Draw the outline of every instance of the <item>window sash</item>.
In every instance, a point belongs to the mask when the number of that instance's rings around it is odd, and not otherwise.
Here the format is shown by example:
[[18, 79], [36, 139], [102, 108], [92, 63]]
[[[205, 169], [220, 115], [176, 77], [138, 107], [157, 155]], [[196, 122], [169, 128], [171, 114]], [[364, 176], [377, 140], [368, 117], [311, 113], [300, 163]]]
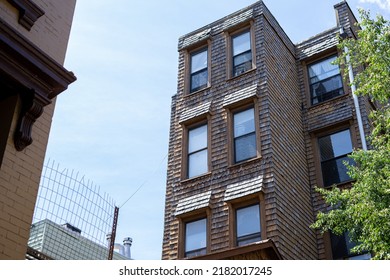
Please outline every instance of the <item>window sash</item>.
[[237, 246], [241, 246], [255, 242], [260, 241], [261, 241], [261, 232], [259, 232], [257, 233], [251, 234], [243, 236], [238, 237], [237, 240]]
[[244, 161], [248, 159], [256, 157], [257, 153], [256, 146], [256, 136], [255, 132], [254, 132], [235, 138], [234, 143], [234, 149], [235, 161], [236, 163]]
[[252, 56], [251, 43], [250, 32], [249, 30], [232, 37], [232, 56], [233, 60], [232, 64], [233, 76], [236, 76], [249, 70], [252, 69]]
[[331, 159], [348, 154], [352, 152], [352, 143], [351, 139], [350, 130], [344, 130], [324, 136], [319, 138], [319, 144], [321, 157], [321, 161]]
[[352, 151], [352, 142], [349, 129], [341, 131], [325, 136], [318, 138], [321, 162], [321, 167], [324, 186], [328, 186], [351, 180], [347, 172], [347, 168], [343, 162], [348, 160], [349, 164], [353, 164], [353, 160], [347, 157]]
[[190, 81], [190, 91], [192, 92], [200, 90], [207, 87], [208, 81], [208, 72], [207, 68], [191, 74]]
[[337, 56], [332, 56], [318, 62], [312, 64], [308, 66], [309, 86], [310, 86], [311, 102], [312, 105], [320, 103], [330, 99], [344, 94], [341, 76], [339, 66], [330, 63], [335, 60]]
[[205, 173], [208, 171], [208, 126], [209, 125], [205, 124], [188, 130], [188, 144], [187, 167], [187, 173], [188, 179]]
[[347, 173], [348, 170], [344, 163], [345, 160], [350, 164], [352, 164], [355, 162], [351, 159], [346, 155], [346, 156], [337, 157], [330, 160], [324, 161], [321, 164], [322, 173], [324, 184], [324, 186], [329, 186], [343, 182], [349, 181], [351, 179], [350, 177]]
[[310, 84], [311, 100], [313, 105], [333, 98], [344, 94], [344, 91], [342, 83], [341, 75], [336, 75], [314, 83]]
[[358, 253], [354, 253], [350, 250], [358, 244], [350, 239], [348, 232], [345, 232], [341, 235], [337, 235], [331, 232], [330, 233], [331, 243], [333, 259], [346, 259], [353, 260], [351, 259], [360, 260], [367, 260], [371, 258], [371, 254], [367, 252]]
[[208, 50], [206, 49], [202, 49], [201, 51], [195, 52], [191, 54], [190, 63], [190, 92], [193, 92], [202, 89], [206, 87], [208, 82]]
[[243, 53], [249, 50], [250, 52], [251, 48], [250, 31], [248, 30], [232, 37], [233, 52], [233, 56]]
[[245, 207], [240, 208], [235, 210], [236, 216], [236, 233], [237, 245], [242, 245], [250, 243], [261, 240], [260, 204], [256, 204]]
[[208, 153], [207, 148], [195, 152], [188, 155], [188, 178], [190, 178], [203, 174], [207, 173], [208, 169]]
[[252, 158], [256, 157], [257, 153], [257, 146], [255, 126], [254, 111], [254, 107], [238, 112], [233, 115], [233, 125], [234, 159], [235, 163], [243, 161]]
[[207, 232], [206, 234], [207, 226], [207, 219], [203, 218], [195, 221], [185, 223], [185, 257], [195, 256], [206, 253], [207, 243]]

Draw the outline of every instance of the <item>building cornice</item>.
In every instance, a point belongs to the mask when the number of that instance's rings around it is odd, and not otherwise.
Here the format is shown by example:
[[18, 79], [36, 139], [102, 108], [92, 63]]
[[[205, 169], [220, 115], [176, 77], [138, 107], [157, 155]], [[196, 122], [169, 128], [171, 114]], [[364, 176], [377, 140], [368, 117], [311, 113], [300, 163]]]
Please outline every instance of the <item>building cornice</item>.
[[37, 20], [43, 15], [44, 15], [44, 11], [32, 1], [28, 0], [8, 0], [8, 2], [16, 8], [18, 9], [19, 13], [19, 15], [18, 22], [24, 27], [28, 30], [31, 30], [32, 27]]
[[6, 77], [23, 89], [18, 92], [22, 104], [22, 108], [19, 114], [18, 125], [14, 137], [15, 148], [20, 151], [32, 143], [31, 133], [33, 124], [41, 115], [44, 107], [51, 103], [52, 99], [62, 92], [67, 89], [68, 85], [76, 80], [75, 75], [66, 69], [52, 58], [47, 55], [5, 22], [0, 19], [0, 72]]

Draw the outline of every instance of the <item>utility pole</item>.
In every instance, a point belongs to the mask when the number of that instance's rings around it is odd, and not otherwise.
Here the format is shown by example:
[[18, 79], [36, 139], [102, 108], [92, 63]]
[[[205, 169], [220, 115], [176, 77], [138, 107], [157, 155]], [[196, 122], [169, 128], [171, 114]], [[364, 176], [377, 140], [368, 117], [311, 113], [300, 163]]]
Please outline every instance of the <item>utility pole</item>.
[[113, 259], [113, 255], [115, 240], [117, 224], [119, 211], [119, 208], [115, 206], [114, 215], [112, 230], [112, 234], [111, 235], [109, 251], [108, 260], [112, 260]]

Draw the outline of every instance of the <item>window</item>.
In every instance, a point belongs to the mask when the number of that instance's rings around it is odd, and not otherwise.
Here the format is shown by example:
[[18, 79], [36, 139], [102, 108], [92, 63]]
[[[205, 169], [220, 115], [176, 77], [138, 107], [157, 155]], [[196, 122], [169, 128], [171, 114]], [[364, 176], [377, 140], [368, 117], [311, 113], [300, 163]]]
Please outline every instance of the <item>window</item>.
[[236, 238], [237, 246], [240, 246], [261, 240], [260, 210], [260, 206], [258, 203], [253, 205], [241, 208], [236, 209]]
[[208, 131], [208, 126], [209, 125], [205, 124], [188, 130], [188, 147], [187, 170], [187, 177], [191, 178], [208, 172]]
[[208, 86], [208, 52], [207, 48], [203, 48], [202, 50], [194, 52], [190, 54], [190, 92], [194, 92], [202, 89]]
[[308, 65], [309, 86], [310, 84], [311, 103], [312, 105], [317, 104], [338, 96], [344, 94], [342, 79], [338, 65], [333, 65], [332, 62], [336, 59], [336, 55], [330, 57], [315, 63]]
[[207, 242], [207, 218], [203, 218], [198, 220], [185, 223], [185, 257], [193, 257], [206, 254]]
[[233, 77], [237, 76], [251, 69], [252, 69], [252, 61], [251, 38], [251, 34], [249, 29], [243, 32], [236, 35], [232, 36], [232, 50], [233, 68], [232, 66], [233, 74], [232, 72]]
[[257, 156], [256, 137], [255, 125], [254, 112], [255, 112], [253, 107], [240, 111], [233, 114], [233, 121], [234, 155], [234, 162], [237, 163]]
[[348, 154], [352, 152], [352, 144], [350, 130], [344, 130], [318, 138], [320, 154], [322, 175], [324, 184], [326, 186], [343, 182], [350, 180], [350, 178], [347, 173], [347, 169], [343, 162], [344, 161], [348, 161], [350, 164], [353, 163], [352, 159], [348, 158]]
[[358, 254], [352, 252], [351, 249], [355, 247], [357, 244], [350, 239], [347, 232], [346, 232], [340, 236], [330, 233], [332, 252], [333, 259], [339, 259], [360, 260], [366, 260], [371, 258], [371, 254], [366, 252]]

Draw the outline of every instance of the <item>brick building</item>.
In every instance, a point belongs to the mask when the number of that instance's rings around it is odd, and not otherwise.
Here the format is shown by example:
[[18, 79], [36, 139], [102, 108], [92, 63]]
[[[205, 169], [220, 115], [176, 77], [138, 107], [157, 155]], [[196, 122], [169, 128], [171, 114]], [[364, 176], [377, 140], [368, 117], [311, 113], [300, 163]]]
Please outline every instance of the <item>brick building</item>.
[[56, 96], [65, 90], [69, 84], [77, 80], [74, 75], [63, 67], [75, 6], [76, 0], [61, 1], [49, 0], [0, 0], [0, 155], [0, 259], [24, 259], [27, 249], [27, 244], [47, 143], [55, 104]]
[[356, 20], [348, 4], [344, 1], [334, 6], [336, 14], [336, 26], [301, 43], [294, 45], [262, 1], [250, 6], [181, 37], [178, 44], [179, 58], [177, 93], [172, 98], [163, 247], [162, 259], [328, 259], [353, 257], [347, 249], [349, 244], [344, 238], [321, 234], [308, 227], [314, 222], [316, 211], [325, 209], [323, 202], [314, 190], [314, 185], [325, 187], [334, 184], [347, 187], [351, 182], [342, 163], [353, 147], [360, 148], [369, 130], [367, 115], [371, 105], [366, 98], [355, 99], [351, 88], [342, 81], [339, 67], [330, 63], [337, 55], [338, 36], [356, 36], [354, 24]]

